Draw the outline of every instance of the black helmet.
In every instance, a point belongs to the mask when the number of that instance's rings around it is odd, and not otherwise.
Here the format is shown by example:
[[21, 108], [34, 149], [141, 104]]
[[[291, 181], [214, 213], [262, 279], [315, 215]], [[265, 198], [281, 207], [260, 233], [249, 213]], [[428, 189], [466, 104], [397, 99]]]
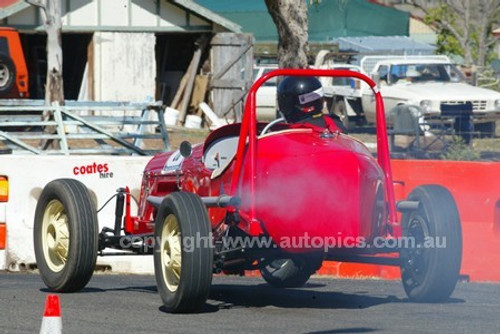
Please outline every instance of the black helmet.
[[277, 94], [279, 110], [288, 122], [297, 122], [312, 116], [319, 115], [322, 113], [323, 105], [323, 90], [320, 81], [314, 77], [292, 77], [294, 76], [284, 78], [277, 88]]

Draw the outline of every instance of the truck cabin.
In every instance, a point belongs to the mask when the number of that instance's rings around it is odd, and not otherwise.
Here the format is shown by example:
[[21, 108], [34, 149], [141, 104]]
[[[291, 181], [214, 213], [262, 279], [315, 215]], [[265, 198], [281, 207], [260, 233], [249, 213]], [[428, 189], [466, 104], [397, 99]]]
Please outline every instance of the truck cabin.
[[391, 85], [399, 83], [416, 83], [439, 82], [451, 82], [456, 83], [461, 82], [465, 82], [465, 77], [455, 65], [448, 63], [401, 63], [399, 64], [381, 64], [374, 76], [374, 78], [378, 79], [379, 84], [385, 85], [383, 84]]

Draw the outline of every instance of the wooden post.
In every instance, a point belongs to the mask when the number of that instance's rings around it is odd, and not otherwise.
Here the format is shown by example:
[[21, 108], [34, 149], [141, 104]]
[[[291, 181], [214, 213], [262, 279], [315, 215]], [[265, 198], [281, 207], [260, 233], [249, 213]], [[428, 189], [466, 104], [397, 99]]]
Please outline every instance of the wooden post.
[[[47, 35], [47, 74], [45, 90], [45, 105], [49, 106], [56, 101], [60, 106], [64, 105], [63, 75], [62, 77], [63, 65], [61, 31], [62, 27], [61, 16], [61, 0], [26, 0], [26, 2], [40, 8], [41, 15], [44, 20], [44, 25]], [[48, 110], [42, 114], [42, 120], [50, 120], [54, 117]], [[48, 141], [42, 141], [40, 145], [44, 150], [54, 141], [50, 140]], [[57, 131], [52, 127], [45, 127], [45, 132], [54, 133]]]
[[61, 34], [62, 25], [61, 18], [61, 0], [25, 0], [29, 3], [40, 8], [42, 18], [44, 19], [44, 25], [47, 35], [47, 73], [46, 84], [45, 101], [46, 105], [50, 105], [54, 102], [58, 102], [60, 105], [64, 105], [64, 101], [63, 78], [62, 76], [63, 64]]
[[195, 79], [194, 86], [190, 106], [196, 111], [196, 115], [200, 116], [204, 115], [202, 111], [199, 107], [199, 104], [205, 101], [205, 97], [207, 90], [209, 82], [209, 75], [197, 75]]
[[187, 80], [181, 104], [179, 108], [179, 112], [178, 125], [182, 125], [184, 122], [191, 97], [192, 92], [197, 71], [200, 63], [202, 51], [203, 51], [207, 43], [207, 36], [201, 36], [195, 43], [198, 47], [194, 53], [193, 57], [189, 66], [188, 71], [186, 74]]
[[94, 72], [94, 63], [95, 65], [94, 56], [94, 43], [93, 38], [88, 45], [87, 54], [88, 77], [87, 83], [88, 89], [88, 96], [89, 100], [93, 101], [95, 98]]
[[190, 72], [190, 67], [188, 67], [188, 69], [186, 73], [182, 78], [176, 93], [171, 103], [171, 108], [177, 109], [180, 101], [181, 101], [182, 96], [186, 86], [188, 77], [188, 73]]

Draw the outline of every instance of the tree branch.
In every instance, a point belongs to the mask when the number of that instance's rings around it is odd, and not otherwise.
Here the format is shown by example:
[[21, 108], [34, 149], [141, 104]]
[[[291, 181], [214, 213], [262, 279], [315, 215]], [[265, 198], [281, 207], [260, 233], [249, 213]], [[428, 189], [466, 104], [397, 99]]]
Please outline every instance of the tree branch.
[[459, 0], [455, 1], [451, 0], [446, 1], [446, 2], [449, 7], [456, 12], [458, 16], [462, 18], [466, 17], [468, 12], [465, 1], [463, 0]]
[[486, 44], [485, 44], [488, 48], [492, 46], [497, 43], [497, 39], [496, 38], [492, 38], [492, 39], [487, 40]]

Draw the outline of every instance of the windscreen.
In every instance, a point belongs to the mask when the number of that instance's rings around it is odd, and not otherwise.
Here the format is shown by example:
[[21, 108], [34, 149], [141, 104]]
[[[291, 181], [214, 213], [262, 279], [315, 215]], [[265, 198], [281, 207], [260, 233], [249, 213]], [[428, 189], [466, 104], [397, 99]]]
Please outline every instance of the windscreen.
[[433, 82], [464, 82], [466, 77], [452, 64], [440, 63], [442, 64], [406, 64], [392, 65], [389, 74], [389, 84], [392, 84], [406, 82], [416, 83]]

